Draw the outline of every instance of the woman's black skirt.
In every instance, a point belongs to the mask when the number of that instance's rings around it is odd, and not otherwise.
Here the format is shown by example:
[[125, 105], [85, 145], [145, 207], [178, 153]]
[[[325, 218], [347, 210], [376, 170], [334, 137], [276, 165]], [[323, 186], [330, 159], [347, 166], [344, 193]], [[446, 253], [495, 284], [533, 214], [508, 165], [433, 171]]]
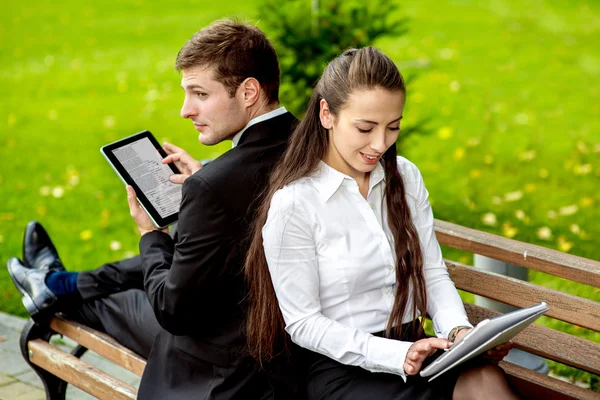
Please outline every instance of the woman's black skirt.
[[[482, 364], [483, 360], [479, 358], [474, 359], [453, 368], [431, 382], [419, 375], [407, 376], [407, 383], [398, 375], [386, 373], [374, 373], [359, 367], [344, 365], [326, 356], [306, 350], [304, 350], [302, 356], [308, 365], [307, 388], [308, 400], [409, 400], [452, 399], [453, 390], [460, 375], [465, 370]], [[422, 335], [416, 338], [414, 334], [409, 333], [408, 324], [404, 324], [402, 339], [413, 342], [428, 336]], [[422, 369], [432, 362], [444, 352], [438, 349], [438, 352], [426, 359]], [[383, 337], [383, 332], [374, 334]]]

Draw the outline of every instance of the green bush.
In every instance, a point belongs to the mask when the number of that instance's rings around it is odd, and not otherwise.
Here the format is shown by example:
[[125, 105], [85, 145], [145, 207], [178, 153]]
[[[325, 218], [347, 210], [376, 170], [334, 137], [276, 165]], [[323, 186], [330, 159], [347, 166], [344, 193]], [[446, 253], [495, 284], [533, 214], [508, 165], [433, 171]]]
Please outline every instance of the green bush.
[[285, 107], [299, 117], [304, 110], [314, 86], [326, 64], [346, 49], [372, 45], [375, 39], [386, 36], [398, 38], [405, 34], [407, 18], [398, 16], [396, 3], [385, 0], [375, 0], [367, 2], [354, 0], [327, 0], [323, 1], [313, 0], [286, 1], [264, 0], [260, 7], [261, 22], [267, 30], [276, 47], [280, 60], [282, 80], [280, 97]]

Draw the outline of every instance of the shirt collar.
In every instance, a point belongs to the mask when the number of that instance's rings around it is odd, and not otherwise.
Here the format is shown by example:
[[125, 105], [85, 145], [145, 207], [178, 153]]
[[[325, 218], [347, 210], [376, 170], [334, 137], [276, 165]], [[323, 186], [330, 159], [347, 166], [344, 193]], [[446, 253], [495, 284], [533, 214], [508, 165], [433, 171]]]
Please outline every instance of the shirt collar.
[[249, 121], [245, 127], [233, 137], [232, 142], [232, 148], [235, 148], [238, 144], [243, 134], [247, 129], [253, 125], [281, 115], [287, 112], [286, 107], [280, 107], [276, 109], [264, 114], [258, 116]]
[[[345, 179], [355, 183], [354, 178], [344, 174], [331, 167], [323, 161], [320, 161], [316, 171], [311, 177], [312, 180], [321, 197], [322, 201], [327, 202], [340, 187], [343, 183]], [[375, 168], [371, 173], [369, 183], [369, 192], [380, 182], [385, 179], [384, 169], [380, 162], [378, 162]]]

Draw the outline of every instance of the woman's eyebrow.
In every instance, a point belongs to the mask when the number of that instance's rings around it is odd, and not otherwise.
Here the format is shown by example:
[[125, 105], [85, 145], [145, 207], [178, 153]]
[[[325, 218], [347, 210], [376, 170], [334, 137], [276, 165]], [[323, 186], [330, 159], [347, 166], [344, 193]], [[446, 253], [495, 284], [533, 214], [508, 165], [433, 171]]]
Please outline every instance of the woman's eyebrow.
[[[357, 122], [361, 122], [370, 123], [375, 125], [379, 125], [379, 123], [378, 122], [360, 118], [356, 118], [353, 120]], [[393, 120], [388, 123], [388, 125], [395, 122], [400, 121], [403, 117], [404, 116], [400, 116], [400, 117]]]

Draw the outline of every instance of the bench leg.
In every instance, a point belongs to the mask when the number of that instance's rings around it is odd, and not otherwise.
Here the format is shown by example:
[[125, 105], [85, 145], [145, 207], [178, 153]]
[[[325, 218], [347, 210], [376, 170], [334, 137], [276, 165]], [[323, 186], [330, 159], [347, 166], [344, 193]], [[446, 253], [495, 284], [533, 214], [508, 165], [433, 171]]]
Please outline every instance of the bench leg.
[[[66, 392], [68, 383], [34, 364], [30, 361], [29, 356], [28, 341], [36, 339], [41, 339], [48, 342], [55, 333], [47, 326], [37, 325], [34, 321], [30, 319], [23, 328], [20, 339], [20, 349], [24, 359], [40, 378], [44, 386], [47, 400], [65, 400]], [[79, 345], [70, 353], [79, 359], [88, 349]]]

